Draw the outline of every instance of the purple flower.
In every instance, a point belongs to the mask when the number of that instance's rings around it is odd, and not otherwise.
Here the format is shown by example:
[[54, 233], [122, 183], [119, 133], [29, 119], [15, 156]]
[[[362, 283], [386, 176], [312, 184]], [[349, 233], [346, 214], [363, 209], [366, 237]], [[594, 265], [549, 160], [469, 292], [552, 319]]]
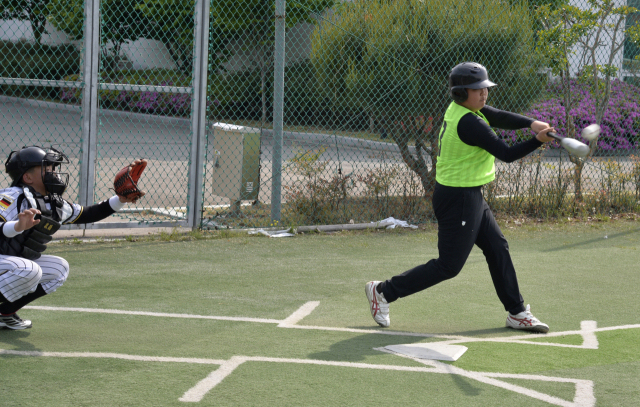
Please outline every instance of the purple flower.
[[158, 108], [159, 104], [159, 92], [141, 92], [140, 96], [137, 102], [133, 105], [138, 109], [145, 112], [152, 113]]
[[[611, 86], [611, 93], [609, 103], [601, 122], [601, 134], [597, 145], [604, 150], [640, 148], [640, 88], [618, 80], [613, 80]], [[525, 115], [550, 123], [560, 136], [567, 136], [566, 110], [563, 104], [563, 91], [561, 82], [555, 82], [548, 85], [547, 91], [548, 99], [534, 105]], [[576, 130], [576, 138], [581, 141], [586, 142], [580, 135], [580, 131], [589, 124], [596, 122], [596, 102], [589, 90], [589, 85], [572, 80], [569, 84], [572, 96], [577, 99], [569, 114], [573, 119], [573, 124]], [[515, 142], [521, 137], [522, 131], [512, 131], [498, 130], [497, 134], [506, 141]], [[554, 142], [551, 147], [557, 147]]]

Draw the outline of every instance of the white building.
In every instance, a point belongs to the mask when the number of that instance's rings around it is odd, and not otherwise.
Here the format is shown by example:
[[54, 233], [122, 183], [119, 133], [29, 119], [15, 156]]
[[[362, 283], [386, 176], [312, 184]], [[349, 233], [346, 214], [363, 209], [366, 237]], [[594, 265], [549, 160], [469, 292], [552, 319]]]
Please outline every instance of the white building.
[[[160, 41], [145, 39], [140, 39], [130, 44], [123, 44], [122, 55], [126, 60], [125, 68], [134, 69], [152, 69], [156, 68], [171, 69], [178, 69], [165, 45]], [[310, 37], [315, 25], [308, 23], [301, 23], [287, 31], [286, 62], [290, 63], [307, 58], [310, 52], [311, 44]], [[29, 21], [7, 20], [0, 20], [0, 40], [18, 41], [20, 40], [33, 41], [33, 34]], [[233, 55], [224, 66], [229, 70], [234, 71], [246, 69], [251, 66], [251, 52], [239, 40], [230, 44], [229, 49], [233, 51]], [[627, 48], [615, 56], [613, 65], [617, 67], [621, 78], [633, 74], [627, 69], [623, 69], [623, 65], [629, 66], [629, 62], [636, 54], [640, 53], [640, 46], [631, 46], [627, 43]], [[47, 23], [45, 33], [42, 38], [42, 44], [56, 45], [70, 42], [66, 34], [55, 29], [51, 24]], [[597, 54], [598, 64], [608, 63], [608, 55], [606, 51], [610, 45], [606, 43], [610, 36], [603, 37], [604, 43]], [[578, 72], [585, 64], [581, 57], [581, 52], [577, 51], [570, 61], [574, 73]], [[640, 9], [640, 0], [616, 0], [620, 5], [626, 2], [630, 5]], [[586, 0], [570, 0], [571, 4], [581, 7], [587, 7]], [[634, 17], [634, 21], [627, 21], [627, 25], [640, 23], [640, 13]], [[627, 58], [627, 63], [623, 64], [623, 58]], [[77, 40], [78, 46], [83, 45]], [[618, 38], [622, 35], [618, 32]]]
[[[121, 56], [126, 59], [125, 67], [131, 69], [178, 69], [172, 57], [165, 45], [160, 41], [148, 39], [140, 39], [129, 44], [123, 44]], [[315, 25], [308, 23], [301, 23], [287, 31], [286, 62], [291, 63], [306, 58], [310, 52], [311, 44], [310, 37]], [[0, 20], [0, 41], [34, 41], [33, 33], [29, 21], [11, 20]], [[235, 71], [245, 69], [251, 65], [251, 54], [240, 40], [230, 44], [229, 49], [233, 51], [233, 55], [225, 65], [228, 70]], [[83, 41], [70, 41], [66, 34], [47, 23], [45, 32], [42, 37], [41, 43], [47, 45], [57, 45], [69, 43], [76, 43], [80, 48]]]

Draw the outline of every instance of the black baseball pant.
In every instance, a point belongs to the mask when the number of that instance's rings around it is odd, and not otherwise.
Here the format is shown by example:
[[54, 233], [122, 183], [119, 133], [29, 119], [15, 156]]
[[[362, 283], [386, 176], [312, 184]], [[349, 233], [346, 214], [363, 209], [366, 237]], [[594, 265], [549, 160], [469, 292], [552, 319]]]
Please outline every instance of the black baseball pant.
[[377, 290], [384, 294], [386, 301], [391, 302], [423, 290], [456, 276], [461, 271], [475, 243], [482, 250], [488, 264], [493, 283], [498, 296], [507, 311], [514, 314], [524, 311], [523, 300], [519, 290], [516, 274], [509, 252], [508, 244], [482, 194], [481, 187], [450, 187], [436, 184], [433, 199], [433, 207], [438, 223], [438, 243], [439, 257], [380, 283]]

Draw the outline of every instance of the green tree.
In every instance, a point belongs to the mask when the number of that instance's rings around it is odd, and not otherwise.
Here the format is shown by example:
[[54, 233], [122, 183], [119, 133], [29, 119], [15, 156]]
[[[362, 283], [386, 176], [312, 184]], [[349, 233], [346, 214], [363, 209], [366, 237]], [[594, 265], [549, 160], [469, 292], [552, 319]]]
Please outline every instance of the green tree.
[[50, 0], [48, 6], [48, 19], [56, 29], [65, 33], [73, 40], [79, 40], [83, 38], [84, 34], [84, 0]]
[[[113, 71], [117, 68], [122, 47], [126, 43], [130, 43], [144, 36], [147, 31], [149, 23], [143, 13], [137, 9], [137, 0], [101, 0], [100, 7], [101, 24], [100, 37], [101, 55], [103, 68], [109, 71]], [[50, 15], [49, 19], [56, 28], [64, 32], [73, 40], [82, 39], [84, 32], [84, 0], [51, 0], [49, 4]]]
[[[195, 0], [143, 0], [135, 7], [148, 19], [149, 23], [147, 34], [147, 38], [154, 39], [160, 41], [167, 47], [180, 71], [190, 76], [193, 68], [194, 22]], [[216, 32], [213, 41], [225, 37]]]
[[[376, 118], [399, 147], [404, 163], [419, 176], [426, 194], [433, 189], [437, 156], [437, 134], [450, 99], [448, 92], [448, 75], [452, 67], [463, 61], [475, 61], [487, 66], [492, 80], [500, 85], [490, 92], [490, 104], [501, 108], [518, 111], [525, 111], [541, 91], [543, 80], [538, 73], [539, 64], [535, 54], [533, 19], [526, 4], [510, 4], [497, 0], [456, 0], [444, 2], [439, 0], [355, 0], [342, 3], [328, 23], [319, 25], [313, 33], [311, 59], [315, 68], [318, 92], [322, 95], [324, 103], [334, 111], [348, 111]], [[429, 169], [427, 155], [432, 164]]]
[[42, 36], [45, 32], [46, 28], [45, 26], [49, 12], [48, 5], [50, 0], [0, 0], [0, 10], [2, 10], [1, 18], [8, 19], [15, 19], [25, 21], [29, 21], [33, 32], [35, 43], [40, 44]]
[[[244, 34], [245, 50], [250, 51], [251, 61], [260, 74], [260, 86], [262, 117], [264, 123], [267, 119], [267, 92], [266, 87], [269, 81], [269, 75], [274, 65], [275, 23], [274, 19], [275, 13], [275, 0], [251, 0], [241, 3], [244, 6], [233, 13], [237, 13], [233, 18], [238, 20], [237, 28]], [[302, 22], [317, 23], [317, 16], [323, 14], [335, 4], [335, 0], [294, 0], [286, 2], [286, 29], [290, 28]]]
[[[571, 81], [577, 79], [588, 83], [595, 102], [595, 113], [596, 123], [600, 124], [608, 107], [611, 93], [611, 80], [617, 76], [619, 68], [616, 64], [626, 41], [637, 43], [640, 39], [640, 25], [624, 26], [627, 18], [639, 10], [628, 6], [616, 6], [615, 0], [588, 0], [584, 9], [569, 5], [553, 9], [545, 5], [539, 8], [538, 17], [544, 28], [538, 34], [537, 49], [554, 74], [560, 78], [562, 85], [568, 137], [575, 138], [576, 130], [571, 112], [578, 100], [579, 95], [572, 93]], [[571, 156], [571, 162], [575, 164], [574, 171], [575, 196], [578, 201], [582, 199], [581, 182], [585, 159]], [[590, 142], [590, 156], [597, 149], [597, 139]]]
[[137, 8], [138, 0], [100, 0], [101, 14], [101, 33], [100, 37], [102, 46], [101, 49], [103, 61], [108, 61], [111, 55], [112, 60], [111, 70], [115, 70], [118, 65], [122, 46], [126, 43], [131, 43], [140, 38], [144, 37], [148, 30], [149, 22], [142, 12]]
[[[148, 33], [149, 37], [163, 42], [170, 51], [179, 69], [185, 74], [190, 75], [193, 67], [193, 55], [195, 22], [194, 18], [195, 0], [142, 0], [137, 7], [150, 22]], [[230, 55], [227, 46], [232, 39], [237, 38], [242, 30], [246, 28], [249, 12], [244, 2], [237, 2], [233, 0], [213, 0], [210, 9], [209, 59], [210, 65], [214, 71], [219, 71]]]
[[[640, 59], [640, 38], [636, 35], [628, 34], [627, 35], [627, 39], [624, 45], [623, 57], [630, 70], [637, 73]], [[640, 11], [627, 15], [625, 26], [627, 29], [640, 24]], [[640, 9], [640, 0], [628, 0], [628, 5], [637, 9]]]
[[[251, 54], [252, 63], [265, 74], [272, 65], [272, 55], [274, 28], [275, 0], [250, 0], [239, 2], [232, 0], [213, 0], [211, 4], [210, 17], [210, 66], [218, 73], [231, 54], [227, 47], [233, 39], [245, 39], [245, 47]], [[150, 37], [163, 42], [171, 52], [177, 64], [185, 74], [190, 74], [193, 60], [194, 16], [195, 0], [143, 0], [137, 7], [151, 23], [149, 33]], [[334, 0], [300, 0], [288, 2], [286, 16], [288, 28], [302, 21], [313, 22], [314, 13], [320, 12], [333, 5]]]

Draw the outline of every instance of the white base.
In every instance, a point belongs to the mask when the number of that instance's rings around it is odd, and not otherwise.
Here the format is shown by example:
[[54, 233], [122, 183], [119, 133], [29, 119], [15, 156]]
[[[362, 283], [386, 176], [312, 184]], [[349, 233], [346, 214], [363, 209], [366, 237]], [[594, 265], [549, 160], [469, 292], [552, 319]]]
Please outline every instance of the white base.
[[455, 361], [463, 355], [467, 351], [468, 347], [457, 345], [449, 345], [434, 343], [419, 343], [415, 344], [410, 344], [390, 345], [385, 347], [385, 348], [394, 352], [413, 357], [423, 359], [450, 361]]

